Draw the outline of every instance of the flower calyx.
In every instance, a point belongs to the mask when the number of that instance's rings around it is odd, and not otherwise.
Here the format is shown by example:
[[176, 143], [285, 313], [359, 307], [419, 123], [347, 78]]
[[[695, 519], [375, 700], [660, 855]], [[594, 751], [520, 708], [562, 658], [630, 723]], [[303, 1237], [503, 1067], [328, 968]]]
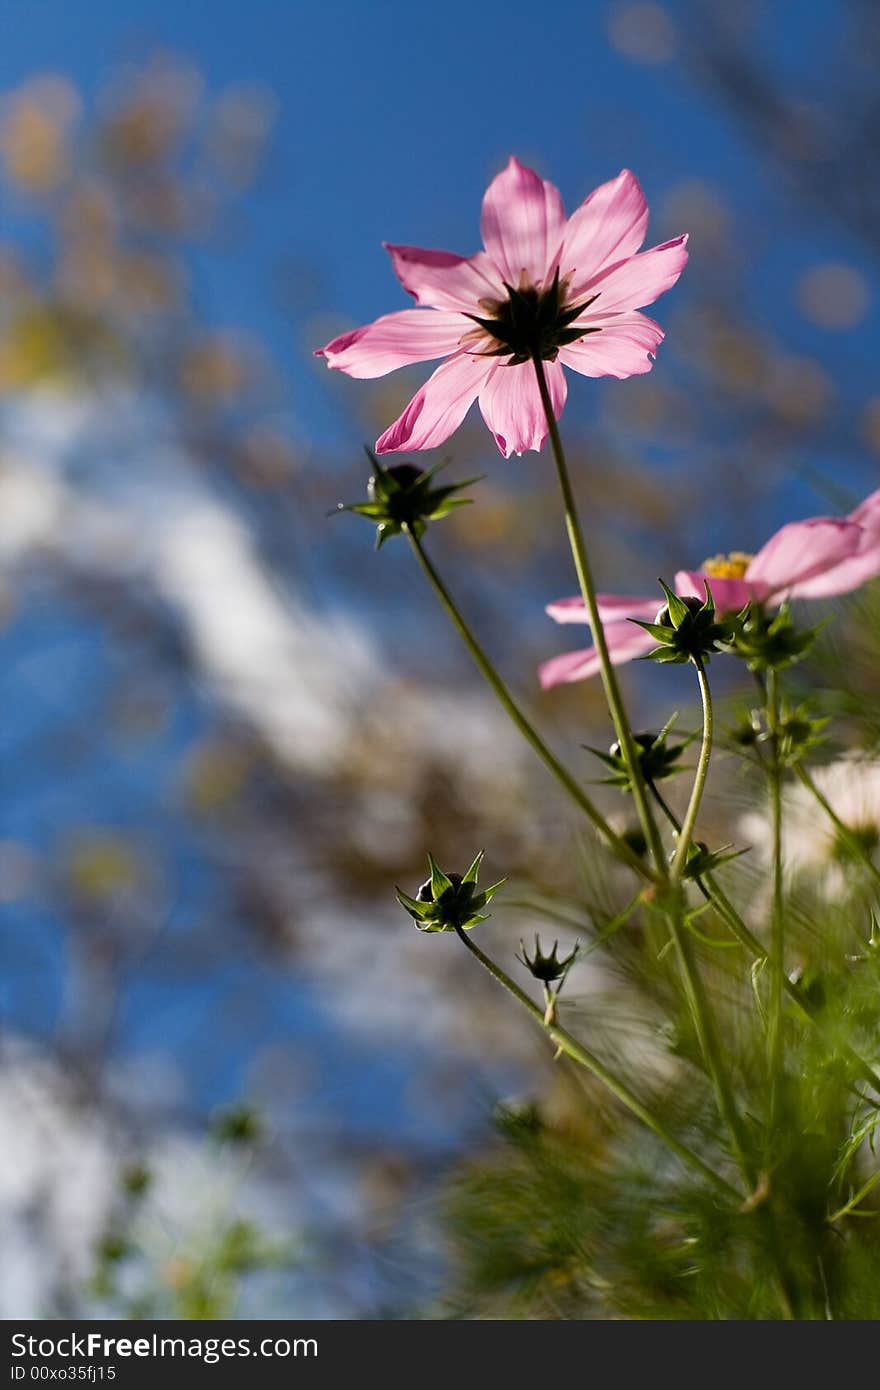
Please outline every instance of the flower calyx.
[[744, 616], [736, 633], [734, 652], [745, 661], [750, 671], [759, 673], [771, 670], [781, 670], [802, 659], [809, 651], [825, 624], [821, 623], [799, 631], [792, 621], [790, 605], [784, 602], [775, 614], [769, 614], [759, 605], [752, 605]]
[[[659, 732], [640, 732], [632, 734], [633, 743], [643, 779], [649, 785], [669, 778], [686, 769], [679, 760], [696, 736], [692, 733], [684, 736], [679, 742], [669, 743], [669, 735], [678, 717], [677, 712], [667, 722]], [[583, 746], [610, 769], [610, 775], [600, 780], [603, 785], [617, 786], [625, 792], [632, 792], [631, 772], [619, 741], [614, 741], [607, 753], [587, 745]]]
[[[776, 727], [777, 756], [782, 766], [793, 768], [827, 740], [826, 728], [830, 722], [830, 717], [814, 717], [807, 702], [794, 705], [783, 698]], [[758, 708], [740, 711], [734, 724], [726, 730], [728, 740], [744, 755], [760, 761], [763, 746], [772, 743], [774, 736], [768, 722], [766, 710]]]
[[536, 980], [540, 981], [543, 987], [545, 1007], [544, 1024], [549, 1027], [555, 1025], [557, 1018], [557, 1002], [570, 970], [580, 952], [580, 943], [576, 942], [569, 955], [560, 959], [558, 955], [559, 943], [555, 940], [550, 954], [545, 954], [541, 946], [540, 937], [536, 934], [533, 954], [530, 958], [523, 941], [520, 942], [521, 951], [516, 957]]
[[[697, 880], [714, 871], [724, 864], [733, 860], [748, 852], [748, 848], [736, 849], [730, 842], [715, 850], [710, 850], [707, 844], [701, 841], [692, 841], [688, 848], [687, 860], [681, 876], [683, 880]], [[670, 855], [670, 862], [674, 859], [675, 850]]]
[[550, 283], [542, 288], [534, 285], [521, 285], [518, 289], [504, 281], [507, 299], [502, 301], [486, 300], [480, 302], [487, 316], [468, 315], [491, 339], [486, 347], [475, 347], [475, 356], [511, 356], [508, 365], [518, 365], [534, 360], [555, 361], [560, 348], [575, 342], [592, 333], [600, 331], [598, 327], [574, 322], [595, 301], [597, 293], [574, 305], [565, 303], [566, 280], [560, 281], [558, 266]]
[[707, 662], [715, 653], [732, 651], [740, 625], [748, 612], [748, 606], [735, 615], [727, 616], [719, 620], [709, 585], [705, 583], [705, 600], [694, 596], [680, 597], [660, 580], [666, 599], [654, 622], [650, 623], [636, 619], [630, 619], [654, 637], [658, 644], [646, 657], [665, 664], [681, 664], [689, 661]]
[[376, 550], [380, 549], [387, 540], [407, 530], [418, 539], [423, 535], [429, 522], [441, 519], [458, 507], [470, 504], [473, 499], [457, 496], [461, 491], [479, 481], [479, 477], [469, 478], [461, 482], [440, 487], [433, 486], [433, 478], [445, 464], [441, 463], [427, 470], [408, 461], [384, 467], [369, 447], [366, 452], [373, 470], [367, 485], [368, 499], [365, 503], [338, 504], [336, 512], [353, 512], [376, 524]]
[[520, 942], [520, 952], [516, 957], [534, 978], [546, 985], [558, 982], [560, 988], [580, 951], [580, 944], [576, 943], [569, 955], [561, 959], [558, 958], [559, 941], [555, 941], [549, 954], [545, 954], [541, 946], [540, 937], [536, 934], [533, 954], [530, 958], [524, 943]]
[[429, 853], [430, 877], [422, 884], [414, 898], [397, 888], [397, 899], [413, 919], [418, 929], [426, 932], [457, 931], [470, 929], [489, 916], [482, 911], [506, 880], [502, 879], [481, 891], [478, 887], [478, 875], [484, 852], [480, 851], [464, 875], [444, 872]]

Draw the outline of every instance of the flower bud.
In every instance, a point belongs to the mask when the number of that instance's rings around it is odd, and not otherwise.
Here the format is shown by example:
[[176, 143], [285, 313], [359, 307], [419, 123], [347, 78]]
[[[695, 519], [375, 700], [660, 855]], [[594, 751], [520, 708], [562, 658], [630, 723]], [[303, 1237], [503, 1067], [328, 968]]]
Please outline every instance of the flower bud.
[[734, 649], [736, 655], [743, 659], [751, 671], [758, 672], [783, 669], [802, 659], [808, 652], [822, 628], [823, 623], [799, 632], [792, 623], [790, 606], [784, 603], [775, 615], [769, 615], [758, 605], [752, 606], [737, 631]]
[[666, 602], [660, 609], [653, 623], [632, 619], [645, 630], [660, 644], [648, 654], [648, 658], [664, 663], [705, 662], [715, 653], [731, 649], [737, 629], [747, 610], [733, 618], [728, 618], [718, 621], [713, 597], [706, 582], [704, 600], [692, 596], [682, 597], [672, 592], [661, 579], [660, 583], [666, 596]]
[[[632, 735], [637, 758], [644, 780], [650, 784], [669, 778], [683, 769], [679, 762], [682, 754], [695, 737], [692, 733], [673, 745], [669, 743], [668, 736], [677, 718], [676, 713], [659, 732], [639, 732]], [[594, 748], [587, 748], [610, 769], [611, 775], [601, 780], [606, 785], [618, 786], [625, 791], [632, 791], [632, 783], [629, 765], [619, 742], [614, 741], [606, 754]]]
[[559, 981], [559, 989], [579, 953], [580, 947], [578, 942], [567, 957], [560, 960], [557, 955], [559, 945], [558, 941], [554, 941], [552, 950], [547, 956], [543, 953], [540, 941], [540, 937], [536, 935], [533, 957], [529, 957], [523, 942], [520, 943], [521, 953], [517, 957], [534, 978], [547, 985]]
[[[697, 880], [728, 862], [748, 852], [747, 849], [736, 850], [731, 843], [726, 844], [713, 852], [704, 841], [692, 841], [688, 847], [687, 863], [682, 874], [683, 879]], [[673, 849], [668, 856], [671, 864], [674, 860], [677, 850]]]
[[339, 504], [337, 510], [355, 512], [377, 525], [376, 548], [380, 548], [391, 537], [407, 531], [418, 538], [423, 534], [429, 521], [441, 519], [456, 508], [469, 503], [471, 499], [455, 496], [464, 488], [478, 481], [476, 477], [443, 487], [432, 487], [432, 480], [443, 464], [426, 470], [406, 461], [385, 468], [368, 448], [367, 455], [374, 470], [367, 484], [368, 502], [355, 504]]
[[[678, 629], [681, 625], [683, 618], [680, 618], [678, 622], [674, 622], [670, 609], [669, 601], [660, 607], [654, 621], [661, 626]], [[705, 602], [696, 596], [684, 596], [679, 598], [679, 602], [686, 607], [690, 615], [695, 616], [702, 612]]]
[[481, 850], [465, 874], [445, 873], [429, 854], [430, 878], [420, 886], [415, 899], [397, 888], [398, 900], [422, 931], [432, 932], [469, 929], [488, 917], [482, 910], [506, 880], [501, 880], [482, 891], [477, 888], [478, 874], [483, 855]]
[[424, 470], [414, 464], [405, 462], [393, 465], [383, 470], [384, 476], [379, 473], [373, 475], [369, 478], [367, 488], [370, 501], [380, 501], [385, 500], [386, 487], [382, 485], [385, 479], [389, 480], [395, 484], [400, 491], [406, 493], [418, 480], [424, 476]]

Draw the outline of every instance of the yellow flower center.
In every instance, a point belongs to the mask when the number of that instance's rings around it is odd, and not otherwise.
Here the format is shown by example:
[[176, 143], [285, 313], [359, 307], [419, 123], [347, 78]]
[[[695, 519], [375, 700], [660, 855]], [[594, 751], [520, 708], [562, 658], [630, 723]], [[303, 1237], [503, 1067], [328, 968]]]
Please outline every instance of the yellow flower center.
[[718, 554], [705, 560], [700, 568], [706, 574], [711, 577], [726, 579], [741, 579], [745, 577], [748, 567], [755, 556], [745, 552], [735, 551], [728, 554]]

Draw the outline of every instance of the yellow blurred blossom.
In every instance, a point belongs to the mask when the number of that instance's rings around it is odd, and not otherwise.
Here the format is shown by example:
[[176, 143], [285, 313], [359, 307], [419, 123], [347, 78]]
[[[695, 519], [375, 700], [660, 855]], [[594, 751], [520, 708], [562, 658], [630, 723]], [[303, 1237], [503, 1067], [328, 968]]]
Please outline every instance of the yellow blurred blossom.
[[81, 833], [70, 847], [66, 857], [67, 880], [74, 893], [79, 897], [94, 902], [101, 902], [129, 892], [136, 888], [142, 877], [142, 870], [136, 853], [128, 841], [116, 832], [95, 830]]
[[622, 56], [636, 62], [651, 65], [661, 64], [670, 60], [675, 55], [676, 43], [675, 26], [666, 8], [652, 0], [621, 0], [611, 7], [607, 22], [607, 30], [610, 43]]
[[71, 127], [79, 108], [79, 99], [75, 89], [65, 78], [47, 75], [30, 80], [7, 98], [0, 109], [0, 159], [7, 179], [29, 193], [44, 194], [52, 192], [62, 183], [69, 169]]
[[838, 331], [852, 329], [862, 322], [869, 310], [870, 292], [864, 275], [853, 266], [841, 263], [828, 263], [812, 266], [800, 279], [797, 289], [797, 299], [801, 313], [812, 322], [827, 330]]

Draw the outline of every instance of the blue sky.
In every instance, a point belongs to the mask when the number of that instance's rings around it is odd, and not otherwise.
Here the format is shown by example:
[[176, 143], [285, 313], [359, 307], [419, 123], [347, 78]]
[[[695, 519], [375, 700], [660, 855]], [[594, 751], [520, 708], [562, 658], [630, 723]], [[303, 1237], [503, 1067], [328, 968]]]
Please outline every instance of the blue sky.
[[[608, 22], [621, 7], [599, 0], [448, 0], [331, 0], [321, 5], [265, 0], [0, 0], [0, 92], [45, 71], [67, 74], [90, 97], [119, 63], [165, 47], [196, 63], [212, 91], [237, 82], [263, 83], [276, 94], [278, 114], [271, 159], [249, 204], [245, 237], [198, 257], [199, 294], [214, 322], [265, 335], [291, 387], [295, 413], [309, 432], [361, 465], [361, 430], [354, 413], [336, 410], [308, 348], [320, 344], [279, 293], [279, 272], [287, 261], [309, 268], [312, 282], [302, 314], [359, 322], [408, 304], [380, 245], [384, 239], [471, 252], [479, 247], [479, 203], [488, 179], [513, 152], [559, 184], [569, 207], [625, 165], [635, 170], [656, 210], [674, 186], [697, 180], [730, 206], [751, 320], [794, 354], [808, 354], [858, 401], [874, 390], [878, 329], [876, 273], [861, 245], [805, 209], [681, 57], [687, 43], [689, 0], [670, 0], [678, 50], [663, 64], [631, 62], [610, 44]], [[17, 656], [0, 674], [0, 704], [19, 713], [0, 745], [7, 783], [15, 771], [0, 830], [34, 843], [57, 836], [83, 805], [118, 825], [130, 818], [157, 842], [170, 831], [182, 864], [195, 864], [181, 916], [201, 916], [203, 900], [224, 887], [197, 877], [202, 861], [181, 815], [169, 814], [161, 778], [196, 730], [211, 723], [196, 691], [181, 692], [165, 744], [146, 748], [141, 762], [88, 761], [56, 788], [52, 712], [33, 699], [38, 685], [81, 718], [84, 709], [99, 732], [100, 690], [119, 674], [78, 619], [52, 592], [38, 598], [16, 630]], [[286, 974], [268, 980], [259, 961], [240, 971], [241, 988], [263, 1002], [265, 1011], [214, 1055], [198, 1050], [201, 1036], [219, 1037], [230, 1008], [227, 962], [221, 961], [197, 987], [146, 974], [125, 1001], [126, 1044], [146, 1048], [158, 1023], [191, 1067], [193, 1089], [208, 1104], [239, 1084], [238, 1066], [265, 1037], [313, 1030], [326, 1057], [315, 1088], [354, 1123], [411, 1124], [404, 1104], [413, 1058], [371, 1057], [366, 1091], [361, 1056], [338, 1052], [304, 987], [291, 994]], [[52, 913], [37, 917], [26, 904], [7, 918], [19, 973], [11, 980], [18, 1026], [30, 1026], [60, 1001], [66, 963]], [[839, 31], [837, 0], [776, 0], [754, 40], [799, 74], [833, 62]], [[864, 272], [874, 300], [862, 325], [833, 334], [801, 318], [796, 305], [797, 280], [811, 263], [844, 260]], [[717, 533], [696, 543], [691, 562], [716, 549], [758, 546], [772, 527], [745, 504], [740, 515], [719, 517]], [[688, 274], [657, 315], [672, 323], [678, 295], [698, 302], [708, 252], [695, 237]], [[605, 398], [605, 382], [572, 384], [569, 413], [587, 415]], [[22, 759], [32, 714], [36, 733], [48, 728], [48, 762]], [[525, 623], [558, 591], [549, 582], [520, 603]], [[836, 478], [840, 461], [813, 448], [815, 466]], [[0, 241], [20, 230], [9, 214], [0, 209]], [[864, 455], [861, 478], [875, 487], [876, 457]], [[795, 502], [801, 516], [819, 509], [802, 488]], [[779, 523], [791, 501], [781, 491], [771, 500]], [[663, 351], [655, 372], [674, 374], [674, 358]], [[649, 239], [692, 229], [661, 223]], [[693, 455], [710, 469], [711, 451], [699, 440]], [[498, 581], [509, 598], [510, 573], [504, 569]], [[160, 995], [171, 1011], [166, 1020], [156, 1005]], [[343, 383], [352, 394], [372, 383]]]
[[[333, 438], [335, 423], [310, 383], [312, 367], [277, 296], [276, 269], [288, 259], [313, 266], [322, 311], [360, 321], [406, 304], [379, 246], [383, 239], [471, 251], [478, 246], [479, 201], [488, 178], [511, 152], [536, 163], [573, 204], [625, 164], [635, 169], [655, 206], [672, 184], [702, 180], [738, 209], [757, 318], [796, 339], [799, 350], [833, 355], [831, 366], [865, 377], [862, 335], [837, 333], [832, 340], [798, 320], [792, 309], [795, 278], [810, 260], [841, 256], [841, 233], [816, 223], [805, 242], [791, 200], [739, 129], [700, 87], [681, 55], [687, 43], [689, 4], [668, 5], [677, 32], [672, 60], [652, 65], [628, 60], [609, 43], [609, 19], [621, 9], [602, 1], [543, 5], [523, 0], [448, 0], [442, 7], [396, 1], [337, 0], [319, 6], [291, 0], [188, 0], [128, 0], [124, 7], [102, 0], [75, 6], [60, 0], [5, 0], [0, 17], [0, 86], [7, 88], [38, 71], [64, 71], [90, 92], [118, 61], [164, 45], [196, 61], [212, 87], [253, 80], [272, 88], [279, 104], [273, 159], [251, 211], [246, 255], [208, 257], [202, 269], [214, 317], [265, 332], [297, 387], [298, 409], [309, 428]], [[834, 7], [825, 0], [782, 1], [756, 31], [756, 42], [782, 55], [786, 67], [802, 71], [839, 36]], [[842, 248], [857, 263], [860, 249]]]

